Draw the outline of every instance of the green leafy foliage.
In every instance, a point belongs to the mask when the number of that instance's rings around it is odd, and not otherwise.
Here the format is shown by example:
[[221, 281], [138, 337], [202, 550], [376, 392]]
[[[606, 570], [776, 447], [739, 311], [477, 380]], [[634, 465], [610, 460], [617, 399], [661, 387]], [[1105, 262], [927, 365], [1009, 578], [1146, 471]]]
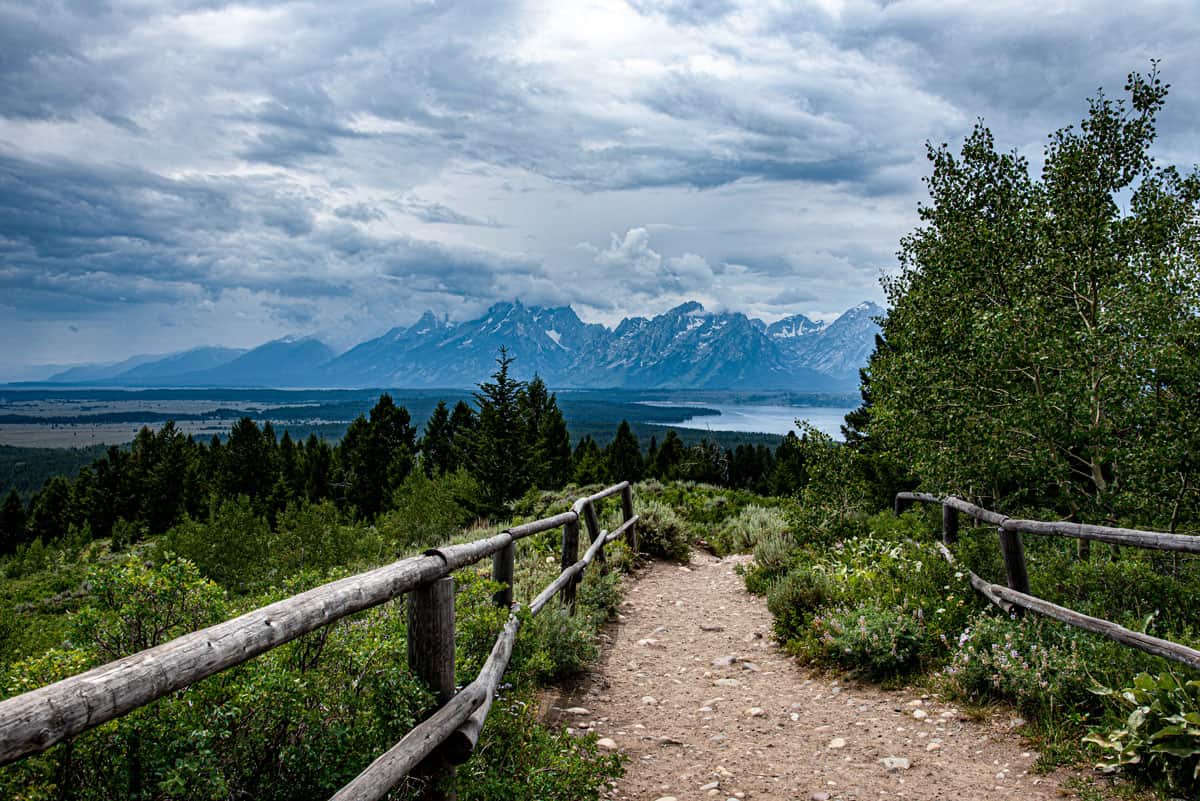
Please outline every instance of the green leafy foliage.
[[1051, 718], [1068, 710], [1084, 711], [1098, 708], [1089, 690], [1094, 686], [1088, 667], [1109, 650], [1096, 640], [1053, 621], [1034, 616], [1011, 619], [988, 612], [976, 616], [959, 636], [954, 656], [944, 670], [951, 690], [960, 697], [978, 703], [997, 700], [1007, 701], [1031, 718]]
[[90, 603], [73, 619], [71, 642], [85, 644], [104, 662], [159, 645], [182, 634], [199, 629], [223, 619], [227, 614], [225, 595], [219, 586], [203, 578], [195, 565], [183, 559], [170, 557], [155, 570], [135, 558], [90, 570], [87, 579], [91, 593]]
[[711, 543], [719, 554], [738, 553], [756, 549], [761, 543], [770, 540], [777, 540], [788, 533], [789, 521], [781, 509], [750, 505], [743, 508], [734, 515], [726, 520], [714, 531]]
[[270, 569], [270, 546], [271, 534], [268, 524], [255, 512], [250, 497], [244, 495], [218, 504], [207, 521], [188, 520], [167, 532], [161, 541], [163, 549], [189, 560], [198, 567], [203, 575], [236, 592], [245, 592], [266, 578]]
[[392, 544], [397, 552], [406, 552], [419, 545], [429, 547], [444, 543], [469, 523], [479, 502], [480, 488], [475, 479], [463, 469], [452, 472], [444, 472], [431, 477], [422, 471], [413, 471], [397, 489], [393, 497], [392, 508], [376, 521], [376, 526], [388, 543]]
[[690, 551], [692, 536], [689, 526], [675, 511], [673, 507], [655, 500], [642, 500], [640, 496], [635, 496], [635, 512], [639, 517], [637, 525], [639, 539], [642, 550], [649, 554], [679, 561], [687, 561]]
[[1141, 673], [1134, 677], [1131, 685], [1119, 691], [1101, 687], [1096, 692], [1128, 712], [1122, 727], [1091, 732], [1083, 741], [1097, 745], [1105, 757], [1100, 767], [1110, 771], [1120, 768], [1132, 768], [1156, 778], [1165, 778], [1174, 790], [1193, 792], [1200, 787], [1200, 680], [1183, 681], [1171, 673], [1153, 675]]
[[786, 558], [777, 554], [776, 569], [787, 568], [782, 575], [758, 567], [747, 578], [767, 587], [768, 606], [775, 617], [776, 634], [795, 652], [811, 660], [846, 668], [859, 668], [875, 678], [893, 677], [944, 661], [955, 638], [979, 603], [961, 573], [956, 574], [942, 559], [931, 542], [920, 542], [911, 536], [919, 522], [913, 516], [894, 521], [886, 512], [868, 519], [870, 535], [837, 542], [831, 547], [799, 547]]
[[508, 693], [496, 699], [475, 757], [458, 771], [455, 784], [459, 797], [465, 801], [599, 801], [608, 782], [622, 774], [622, 756], [601, 752], [596, 745], [596, 735], [577, 737], [551, 730], [538, 722], [536, 701], [528, 693]]
[[1080, 125], [1061, 128], [1049, 137], [1041, 170], [1031, 169], [1023, 155], [998, 151], [993, 134], [980, 123], [956, 155], [946, 146], [930, 147], [929, 204], [920, 209], [923, 225], [901, 241], [899, 274], [884, 283], [892, 308], [884, 324], [884, 341], [870, 363], [871, 406], [865, 428], [883, 451], [931, 489], [990, 498], [993, 507], [1035, 502], [1077, 519], [1105, 520], [1137, 510], [1147, 525], [1166, 528], [1195, 517], [1197, 500], [1196, 426], [1182, 421], [1194, 418], [1200, 370], [1181, 353], [1200, 350], [1196, 309], [1200, 303], [1200, 173], [1157, 166], [1149, 153], [1168, 90], [1155, 70], [1146, 76], [1131, 73], [1121, 100], [1097, 94]]
[[870, 678], [880, 679], [911, 672], [919, 666], [925, 635], [917, 615], [909, 610], [886, 605], [876, 601], [864, 604], [854, 609], [841, 609], [813, 616], [810, 624], [817, 646], [815, 653], [822, 662], [850, 669], [863, 670]]
[[[403, 603], [384, 605], [303, 637], [35, 756], [0, 770], [0, 798], [151, 799], [326, 798], [397, 740], [431, 709], [432, 697], [408, 671]], [[6, 694], [26, 691], [352, 572], [355, 566], [390, 558], [400, 544], [387, 530], [345, 520], [331, 502], [292, 504], [278, 516], [275, 531], [244, 497], [214, 510], [208, 520], [186, 521], [157, 542], [133, 545], [130, 553], [117, 557], [92, 545], [71, 555], [61, 547], [41, 547], [41, 562], [24, 578], [10, 578], [0, 586], [4, 609], [20, 609], [21, 621], [38, 620], [33, 639], [21, 628], [0, 627], [6, 658], [0, 661], [0, 688]], [[619, 758], [597, 752], [593, 738], [576, 739], [543, 727], [524, 706], [534, 685], [580, 673], [596, 656], [595, 632], [619, 604], [618, 570], [630, 563], [626, 548], [610, 545], [609, 576], [592, 569], [578, 589], [578, 614], [570, 617], [554, 602], [536, 619], [525, 615], [506, 680], [512, 685], [494, 708], [478, 755], [462, 769], [479, 780], [471, 797], [595, 798], [620, 768]], [[457, 660], [460, 682], [475, 677], [507, 615], [491, 598], [497, 587], [481, 565], [457, 572]], [[416, 470], [401, 486], [413, 491], [398, 493], [417, 519], [440, 521], [456, 486], [474, 484], [464, 473], [427, 476]], [[558, 543], [531, 538], [520, 543], [517, 576], [519, 598], [539, 589], [558, 572]], [[435, 541], [408, 541], [405, 547], [418, 548], [441, 542], [453, 522], [424, 530]], [[168, 542], [198, 554], [204, 566], [169, 553]], [[536, 501], [555, 508], [570, 504], [570, 496], [543, 494]], [[606, 526], [616, 507], [601, 511]], [[457, 537], [483, 537], [483, 528]], [[80, 608], [68, 618], [62, 610]]]

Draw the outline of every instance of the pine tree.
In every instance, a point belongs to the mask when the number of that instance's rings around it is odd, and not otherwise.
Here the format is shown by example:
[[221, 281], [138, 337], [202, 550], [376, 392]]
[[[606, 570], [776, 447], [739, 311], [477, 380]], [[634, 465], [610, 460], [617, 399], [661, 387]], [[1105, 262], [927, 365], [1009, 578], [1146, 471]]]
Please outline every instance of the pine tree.
[[570, 475], [571, 465], [570, 437], [564, 418], [557, 404], [556, 395], [550, 394], [541, 378], [535, 375], [526, 387], [522, 407], [524, 421], [528, 436], [532, 444], [528, 461], [528, 473], [533, 486], [549, 489], [557, 489], [565, 484]]
[[333, 469], [333, 450], [327, 442], [318, 438], [315, 433], [310, 433], [305, 445], [303, 455], [303, 495], [311, 502], [315, 503], [330, 497]]
[[0, 509], [0, 555], [14, 552], [17, 545], [24, 542], [27, 537], [26, 527], [27, 521], [27, 516], [24, 504], [15, 489], [11, 489]]
[[213, 491], [218, 501], [232, 500], [242, 494], [254, 501], [265, 501], [274, 484], [273, 448], [255, 422], [248, 417], [243, 417], [232, 426], [228, 440], [220, 449], [220, 459], [213, 480]]
[[654, 469], [654, 474], [662, 480], [669, 480], [677, 477], [678, 467], [684, 458], [685, 448], [682, 441], [674, 430], [668, 430], [663, 442], [657, 453]]
[[625, 480], [633, 482], [641, 478], [643, 468], [640, 445], [627, 420], [622, 420], [613, 439], [607, 448], [605, 454], [608, 480], [614, 482]]
[[808, 484], [808, 472], [805, 453], [800, 438], [793, 432], [788, 432], [777, 449], [775, 456], [775, 469], [771, 478], [771, 494], [780, 496], [793, 495], [797, 493]]
[[585, 435], [578, 443], [573, 453], [573, 473], [575, 483], [581, 485], [600, 483], [605, 480], [607, 466], [602, 452], [593, 438], [589, 435]]
[[372, 519], [382, 511], [392, 492], [402, 483], [411, 470], [415, 451], [415, 434], [408, 411], [403, 407], [397, 407], [389, 394], [384, 393], [370, 412], [370, 419], [360, 416], [349, 426], [340, 446], [340, 458], [345, 486], [345, 501], [365, 519]]
[[652, 434], [645, 460], [644, 476], [648, 478], [657, 478], [659, 477], [656, 471], [657, 465], [658, 446], [656, 436]]
[[551, 396], [551, 405], [542, 430], [539, 433], [534, 453], [541, 470], [537, 486], [547, 489], [559, 489], [570, 480], [572, 473], [572, 453], [570, 443], [570, 435], [564, 418], [556, 403], [554, 396]]
[[71, 486], [69, 480], [63, 476], [52, 476], [32, 500], [28, 526], [31, 538], [41, 538], [44, 544], [56, 540], [67, 534], [70, 526], [70, 512]]
[[434, 476], [449, 471], [452, 458], [453, 434], [449, 410], [444, 400], [439, 400], [435, 408], [426, 423], [420, 445], [422, 467], [427, 475]]
[[278, 467], [279, 479], [284, 489], [286, 497], [290, 502], [303, 496], [303, 481], [300, 449], [292, 439], [289, 431], [285, 430], [279, 444], [278, 453]]
[[451, 441], [449, 461], [447, 469], [451, 472], [467, 467], [470, 462], [470, 454], [475, 432], [478, 422], [475, 413], [467, 403], [460, 400], [456, 404], [450, 416], [449, 424]]
[[528, 436], [522, 412], [525, 390], [524, 384], [510, 376], [509, 368], [514, 359], [509, 356], [506, 348], [501, 348], [497, 359], [498, 369], [492, 375], [493, 381], [479, 384], [479, 390], [474, 395], [479, 411], [477, 426], [470, 455], [470, 472], [481, 487], [484, 504], [490, 512], [498, 513], [531, 486], [528, 471]]
[[411, 471], [416, 451], [416, 432], [411, 423], [411, 417], [406, 407], [396, 406], [390, 394], [384, 393], [371, 411], [372, 436], [374, 445], [379, 451], [379, 461], [385, 465], [385, 482], [383, 490], [387, 497], [401, 484]]

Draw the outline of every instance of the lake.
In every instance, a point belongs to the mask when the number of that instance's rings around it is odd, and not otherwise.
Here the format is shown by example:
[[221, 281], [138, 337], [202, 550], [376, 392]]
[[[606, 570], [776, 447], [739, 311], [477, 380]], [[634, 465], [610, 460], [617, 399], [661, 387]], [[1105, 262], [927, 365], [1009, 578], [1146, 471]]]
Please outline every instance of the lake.
[[[806, 420], [816, 428], [838, 440], [842, 439], [840, 428], [844, 421], [844, 416], [856, 407], [843, 407], [725, 404], [707, 402], [694, 404], [717, 410], [719, 415], [706, 414], [690, 417], [679, 423], [673, 423], [673, 427], [718, 431], [757, 432], [784, 435], [790, 431], [798, 431], [795, 423], [796, 419]], [[672, 406], [689, 405], [674, 402]]]

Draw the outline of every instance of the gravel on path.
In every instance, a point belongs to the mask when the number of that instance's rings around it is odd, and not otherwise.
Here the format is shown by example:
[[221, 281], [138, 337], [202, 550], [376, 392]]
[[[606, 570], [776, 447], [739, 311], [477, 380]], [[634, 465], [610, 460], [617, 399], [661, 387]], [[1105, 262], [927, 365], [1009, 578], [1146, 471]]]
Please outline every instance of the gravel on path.
[[888, 691], [809, 672], [772, 643], [770, 615], [762, 599], [749, 595], [734, 566], [746, 557], [719, 558], [697, 552], [688, 566], [656, 561], [629, 583], [619, 620], [606, 631], [609, 640], [599, 664], [579, 682], [547, 702], [549, 719], [578, 732], [594, 730], [604, 746], [628, 755], [626, 772], [609, 797], [637, 801], [733, 799], [792, 799], [826, 801], [900, 798], [924, 801], [1047, 801], [1073, 794], [1060, 788], [1067, 772], [1039, 775], [1031, 770], [1038, 755], [1024, 747], [1009, 714], [983, 721], [968, 720], [955, 707], [912, 691]]

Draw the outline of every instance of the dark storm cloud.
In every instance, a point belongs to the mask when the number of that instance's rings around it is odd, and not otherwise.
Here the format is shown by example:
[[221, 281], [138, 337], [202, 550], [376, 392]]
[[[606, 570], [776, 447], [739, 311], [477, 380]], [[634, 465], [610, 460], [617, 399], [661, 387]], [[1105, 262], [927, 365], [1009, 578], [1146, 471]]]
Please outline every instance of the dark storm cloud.
[[[426, 307], [461, 317], [499, 298], [585, 304], [609, 321], [618, 315], [658, 312], [690, 294], [767, 314], [841, 309], [865, 298], [881, 299], [875, 278], [893, 262], [898, 238], [915, 225], [926, 141], [957, 143], [982, 116], [1003, 148], [1019, 147], [1035, 161], [1047, 132], [1079, 120], [1102, 84], [1119, 97], [1125, 74], [1156, 58], [1175, 87], [1161, 120], [1159, 156], [1187, 167], [1200, 160], [1193, 120], [1200, 115], [1200, 9], [1186, 0], [1141, 3], [1136, 12], [1102, 3], [817, 0], [766, 5], [751, 0], [631, 0], [579, 4], [364, 1], [363, 3], [177, 2], [166, 5], [0, 0], [0, 336], [29, 336], [20, 321], [78, 319], [154, 305], [152, 317], [194, 332], [195, 340], [253, 344], [252, 336], [330, 329], [347, 340], [413, 319]], [[229, 320], [243, 321], [242, 342], [223, 339]], [[600, 299], [592, 289], [598, 279], [626, 293]]]

